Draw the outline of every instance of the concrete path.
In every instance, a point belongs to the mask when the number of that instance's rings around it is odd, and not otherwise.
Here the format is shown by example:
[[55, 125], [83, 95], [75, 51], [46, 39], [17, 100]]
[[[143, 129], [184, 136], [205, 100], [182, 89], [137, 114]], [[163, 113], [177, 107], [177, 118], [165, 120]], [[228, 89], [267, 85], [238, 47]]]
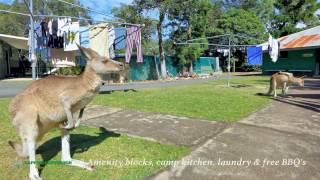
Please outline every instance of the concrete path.
[[193, 151], [188, 155], [174, 165], [161, 172], [149, 178], [158, 180], [177, 179], [189, 180], [187, 179], [250, 179], [254, 180], [259, 179], [320, 179], [320, 113], [319, 109], [320, 101], [320, 80], [305, 83], [310, 88], [291, 90], [288, 98], [277, 98], [268, 106], [244, 119], [238, 123], [229, 124], [151, 113], [140, 112], [115, 108], [96, 107], [87, 110], [87, 120], [83, 122], [90, 126], [103, 126], [116, 132], [123, 133], [165, 143], [190, 146]]
[[114, 132], [127, 134], [131, 136], [138, 136], [150, 140], [168, 144], [182, 145], [194, 148], [205, 142], [210, 138], [222, 132], [228, 125], [224, 123], [202, 120], [198, 120], [182, 117], [175, 117], [177, 116], [159, 114], [128, 110], [119, 108], [104, 107], [98, 106], [95, 106], [88, 108], [84, 114], [84, 120], [82, 124], [95, 127], [104, 127]]

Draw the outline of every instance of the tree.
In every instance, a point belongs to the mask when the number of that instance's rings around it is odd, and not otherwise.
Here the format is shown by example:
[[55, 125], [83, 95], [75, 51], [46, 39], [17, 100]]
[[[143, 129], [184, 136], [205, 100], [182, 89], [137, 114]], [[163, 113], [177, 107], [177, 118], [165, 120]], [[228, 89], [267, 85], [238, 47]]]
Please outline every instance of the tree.
[[[132, 23], [140, 23], [144, 22], [145, 25], [143, 33], [145, 37], [145, 41], [149, 41], [152, 33], [155, 28], [158, 36], [158, 45], [160, 57], [161, 69], [161, 75], [163, 79], [167, 77], [165, 60], [164, 47], [163, 34], [163, 30], [164, 22], [167, 16], [168, 12], [168, 8], [173, 0], [133, 0], [132, 5], [124, 6], [120, 8], [114, 10], [115, 16], [120, 17], [125, 20]], [[145, 13], [150, 11], [158, 12], [158, 18], [152, 18], [145, 16]], [[156, 23], [154, 26], [154, 21]], [[146, 43], [151, 44], [153, 43]]]
[[216, 34], [230, 34], [239, 35], [247, 37], [248, 38], [239, 37], [235, 37], [233, 38], [233, 42], [239, 44], [249, 44], [260, 43], [262, 39], [267, 36], [266, 35], [265, 30], [263, 25], [259, 18], [252, 12], [241, 9], [234, 9], [234, 8], [229, 10], [224, 14], [217, 20], [217, 27], [215, 28]]
[[[174, 41], [178, 42], [190, 40], [196, 38], [204, 37], [207, 31], [211, 25], [210, 21], [213, 16], [213, 6], [209, 0], [176, 0], [174, 6], [169, 7], [169, 15], [168, 17], [170, 21], [168, 25], [172, 31], [170, 36]], [[196, 45], [182, 46], [173, 46], [175, 50], [175, 57], [179, 60], [179, 64], [183, 65], [188, 64], [190, 67], [188, 72], [192, 72], [193, 68], [193, 61], [199, 58], [205, 49], [208, 47], [204, 45]], [[204, 39], [201, 43], [207, 43]]]
[[161, 70], [161, 75], [163, 79], [167, 78], [166, 64], [165, 59], [163, 35], [163, 28], [165, 20], [168, 14], [168, 11], [169, 7], [175, 2], [172, 0], [134, 0], [133, 2], [138, 8], [141, 12], [146, 11], [154, 11], [158, 12], [157, 27], [158, 42], [160, 58]]
[[[25, 34], [26, 26], [25, 26], [27, 19], [26, 17], [22, 17], [19, 15], [17, 15], [4, 13], [2, 14], [0, 14], [0, 25], [1, 23], [0, 29], [0, 33], [3, 34], [7, 34], [20, 36], [24, 36]], [[7, 9], [11, 10], [12, 7], [9, 5], [4, 4], [0, 4], [0, 9], [4, 9], [7, 10]]]
[[264, 25], [266, 29], [270, 26], [270, 24], [273, 12], [274, 4], [276, 0], [213, 0], [213, 2], [222, 4], [223, 9], [225, 12], [233, 8], [240, 9], [253, 12], [256, 16], [258, 16]]
[[304, 24], [308, 28], [315, 25], [314, 22], [319, 22], [319, 18], [315, 13], [316, 11], [320, 9], [320, 3], [316, 0], [297, 0], [293, 1], [283, 0], [277, 0], [275, 4], [274, 10], [274, 14], [271, 22], [271, 26], [270, 31], [272, 32], [274, 36], [278, 37], [287, 35], [298, 31], [297, 25], [300, 23], [300, 24]]
[[[267, 36], [265, 29], [262, 23], [258, 17], [252, 12], [241, 9], [236, 9], [232, 8], [220, 17], [217, 21], [217, 27], [212, 31], [216, 34], [232, 34], [231, 38], [232, 44], [241, 45], [258, 44], [262, 42]], [[229, 40], [225, 38], [220, 41], [214, 43], [224, 44], [227, 45]], [[238, 54], [236, 53], [233, 55], [238, 56]], [[235, 65], [234, 68], [235, 71]]]

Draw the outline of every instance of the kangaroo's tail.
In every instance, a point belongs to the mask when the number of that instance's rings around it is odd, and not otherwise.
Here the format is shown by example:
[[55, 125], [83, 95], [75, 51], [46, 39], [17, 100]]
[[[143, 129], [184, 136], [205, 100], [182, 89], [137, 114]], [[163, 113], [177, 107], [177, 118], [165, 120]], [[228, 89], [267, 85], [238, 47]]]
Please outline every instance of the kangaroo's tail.
[[23, 153], [23, 149], [22, 145], [17, 143], [13, 141], [8, 141], [8, 144], [17, 152], [18, 156], [25, 158], [29, 155]]

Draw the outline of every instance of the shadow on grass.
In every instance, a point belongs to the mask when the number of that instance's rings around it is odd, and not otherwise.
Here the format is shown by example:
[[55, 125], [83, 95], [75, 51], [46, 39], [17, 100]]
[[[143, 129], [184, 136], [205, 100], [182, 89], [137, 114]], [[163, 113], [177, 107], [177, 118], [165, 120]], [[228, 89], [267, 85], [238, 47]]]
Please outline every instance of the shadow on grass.
[[[113, 137], [118, 137], [121, 135], [120, 134], [109, 131], [102, 127], [99, 128], [100, 131], [97, 136], [86, 135], [82, 134], [71, 134], [70, 137], [70, 146], [71, 156], [72, 156], [76, 153], [81, 153], [87, 151], [92, 147], [97, 145], [104, 141], [106, 138]], [[48, 162], [49, 161], [57, 155], [61, 150], [61, 136], [59, 136], [51, 139], [47, 141], [43, 144], [37, 149], [37, 154], [41, 154], [43, 161], [44, 162]], [[39, 172], [41, 173], [44, 168], [47, 165], [44, 163], [40, 164]]]
[[243, 72], [243, 74], [235, 74], [234, 76], [244, 77], [248, 77], [255, 76], [261, 77], [266, 76], [260, 72], [253, 73], [249, 74], [251, 73], [247, 73]]
[[111, 94], [116, 91], [130, 92], [139, 92], [137, 90], [133, 89], [127, 89], [125, 90], [117, 90], [103, 91], [99, 92], [99, 94]]
[[241, 88], [254, 87], [252, 85], [240, 84], [238, 85], [233, 85], [230, 87], [237, 88]]
[[259, 96], [263, 96], [272, 98], [273, 96], [267, 93], [257, 93], [254, 95]]

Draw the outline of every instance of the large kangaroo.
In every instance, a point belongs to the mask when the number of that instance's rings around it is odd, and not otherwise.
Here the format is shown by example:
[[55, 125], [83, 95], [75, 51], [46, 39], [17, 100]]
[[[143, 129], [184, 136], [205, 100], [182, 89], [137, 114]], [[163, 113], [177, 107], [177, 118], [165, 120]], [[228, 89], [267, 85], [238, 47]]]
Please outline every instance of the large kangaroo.
[[[10, 104], [9, 108], [13, 125], [17, 130], [23, 144], [21, 145], [10, 140], [9, 143], [21, 157], [29, 157], [30, 166], [29, 179], [41, 179], [35, 164], [35, 157], [36, 145], [47, 132], [53, 128], [60, 128], [62, 135], [62, 156], [61, 160], [69, 162], [73, 166], [77, 166], [89, 170], [93, 169], [88, 163], [72, 159], [70, 153], [70, 147], [69, 140], [70, 138], [69, 131], [75, 127], [79, 126], [80, 121], [84, 108], [93, 98], [95, 94], [97, 94], [102, 83], [100, 75], [111, 72], [117, 72], [123, 69], [123, 64], [100, 56], [94, 51], [88, 48], [78, 46], [80, 50], [87, 58], [87, 64], [83, 73], [76, 77], [50, 76], [33, 82], [21, 93], [14, 97]], [[72, 115], [76, 113], [80, 113], [76, 120]]]
[[269, 90], [267, 94], [270, 95], [274, 94], [273, 95], [275, 98], [277, 95], [276, 89], [278, 88], [282, 88], [282, 95], [284, 95], [288, 92], [289, 86], [290, 85], [297, 85], [303, 87], [304, 85], [304, 80], [301, 78], [303, 77], [299, 78], [294, 77], [292, 73], [283, 72], [280, 72], [273, 74], [270, 79], [270, 85]]

